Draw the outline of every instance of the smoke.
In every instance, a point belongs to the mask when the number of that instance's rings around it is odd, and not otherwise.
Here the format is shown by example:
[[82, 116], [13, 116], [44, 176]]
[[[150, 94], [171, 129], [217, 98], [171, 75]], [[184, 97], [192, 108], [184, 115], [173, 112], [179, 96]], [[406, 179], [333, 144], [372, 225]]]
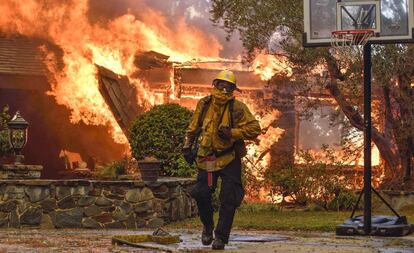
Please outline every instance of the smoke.
[[[226, 34], [224, 30], [218, 27], [214, 26], [210, 19], [210, 2], [207, 0], [173, 0], [169, 1], [161, 0], [108, 0], [104, 1], [100, 0], [89, 0], [89, 11], [88, 16], [91, 23], [108, 23], [109, 21], [126, 14], [134, 15], [139, 20], [144, 20], [150, 11], [156, 11], [168, 21], [168, 25], [173, 30], [179, 26], [182, 19], [189, 25], [194, 27], [204, 33], [214, 37], [220, 42], [223, 48], [220, 52], [220, 57], [227, 58], [236, 58], [240, 56], [243, 50], [241, 42], [237, 34], [232, 37], [230, 41], [226, 41]], [[183, 39], [178, 34], [177, 40]]]

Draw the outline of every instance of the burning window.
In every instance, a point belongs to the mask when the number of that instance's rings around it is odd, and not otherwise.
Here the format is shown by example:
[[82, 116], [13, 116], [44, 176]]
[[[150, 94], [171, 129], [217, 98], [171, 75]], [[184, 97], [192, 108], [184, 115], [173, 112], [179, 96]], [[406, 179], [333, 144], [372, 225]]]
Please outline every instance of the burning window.
[[[340, 162], [344, 164], [353, 165], [363, 165], [363, 133], [352, 127], [347, 119], [332, 99], [326, 99], [298, 98], [296, 102], [296, 127], [295, 148], [296, 152], [295, 159], [295, 163], [303, 163], [304, 161], [300, 154], [304, 150], [320, 161], [328, 163], [332, 163], [331, 157], [333, 156], [336, 162]], [[372, 151], [372, 161], [373, 165], [380, 165], [379, 151], [374, 144]], [[326, 151], [328, 147], [329, 151]]]

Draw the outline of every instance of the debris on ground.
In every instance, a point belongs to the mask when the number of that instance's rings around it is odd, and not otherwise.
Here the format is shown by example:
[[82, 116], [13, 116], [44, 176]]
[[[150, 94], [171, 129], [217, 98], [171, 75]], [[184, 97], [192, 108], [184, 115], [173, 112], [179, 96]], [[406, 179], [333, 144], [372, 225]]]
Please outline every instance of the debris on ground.
[[176, 235], [172, 235], [163, 229], [159, 228], [151, 234], [153, 235], [146, 234], [120, 235], [116, 235], [112, 237], [112, 245], [126, 245], [138, 248], [149, 249], [160, 250], [168, 252], [179, 252], [176, 248], [167, 247], [164, 245], [177, 244], [181, 242], [180, 236]]

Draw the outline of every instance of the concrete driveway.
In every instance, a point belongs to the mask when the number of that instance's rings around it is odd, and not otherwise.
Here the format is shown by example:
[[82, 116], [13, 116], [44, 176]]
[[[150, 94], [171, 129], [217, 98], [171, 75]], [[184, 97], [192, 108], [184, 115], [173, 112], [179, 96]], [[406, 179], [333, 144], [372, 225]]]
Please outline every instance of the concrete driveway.
[[[363, 237], [338, 237], [331, 233], [307, 232], [250, 231], [233, 231], [235, 241], [231, 241], [227, 248], [226, 252], [252, 252], [263, 253], [267, 252], [275, 253], [279, 252], [288, 253], [303, 253], [307, 252], [330, 253], [363, 253], [367, 252], [384, 253], [414, 253], [414, 235], [401, 238]], [[19, 230], [0, 230], [0, 253], [7, 252], [99, 252], [164, 252], [160, 250], [141, 249], [127, 246], [115, 246], [111, 244], [111, 239], [113, 235], [125, 234], [135, 234], [150, 233], [153, 231], [99, 230], [35, 230], [21, 229]], [[200, 242], [200, 232], [195, 230], [169, 230], [170, 233], [180, 235], [183, 242], [178, 244], [167, 247], [172, 252], [211, 252], [210, 247], [203, 247]], [[260, 239], [275, 240], [272, 242], [242, 242], [246, 240], [262, 240]]]

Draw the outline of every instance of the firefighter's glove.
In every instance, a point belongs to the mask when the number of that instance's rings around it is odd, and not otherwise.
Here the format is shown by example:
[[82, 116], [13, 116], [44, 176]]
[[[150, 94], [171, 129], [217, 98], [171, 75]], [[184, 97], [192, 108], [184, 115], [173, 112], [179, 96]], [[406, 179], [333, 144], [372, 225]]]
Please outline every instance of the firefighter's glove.
[[227, 126], [221, 126], [218, 131], [218, 134], [221, 139], [226, 140], [230, 140], [232, 137], [231, 128]]
[[191, 147], [192, 147], [192, 144], [190, 138], [187, 136], [186, 135], [184, 141], [183, 150], [182, 148], [183, 155], [188, 164], [190, 164], [190, 165], [194, 162], [195, 158], [194, 152], [193, 151]]
[[191, 165], [194, 161], [194, 155], [191, 149], [192, 148], [186, 147], [184, 147], [182, 151], [183, 151], [183, 155], [188, 164], [190, 164]]

